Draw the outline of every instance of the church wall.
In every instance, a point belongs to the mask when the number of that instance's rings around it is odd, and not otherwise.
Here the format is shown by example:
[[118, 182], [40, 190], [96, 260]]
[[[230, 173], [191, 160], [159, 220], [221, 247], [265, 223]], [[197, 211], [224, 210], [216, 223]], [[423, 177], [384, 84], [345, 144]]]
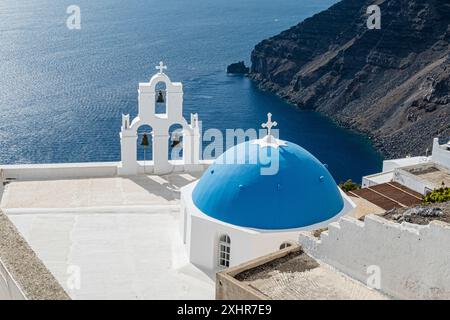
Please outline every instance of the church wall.
[[363, 222], [350, 217], [344, 217], [338, 222], [330, 224], [327, 232], [322, 233], [320, 240], [307, 233], [300, 233], [299, 241], [304, 250], [313, 257], [326, 263], [354, 278], [364, 283], [371, 283], [379, 277], [381, 291], [396, 298], [403, 299], [450, 299], [450, 225], [440, 222], [433, 222], [426, 226], [413, 225], [408, 223], [399, 224], [374, 215], [368, 215]]
[[231, 252], [230, 267], [235, 266], [248, 261], [267, 254], [278, 251], [281, 245], [285, 242], [296, 242], [299, 232], [260, 232], [249, 229], [245, 229], [237, 227], [201, 217], [192, 215], [187, 226], [188, 230], [187, 244], [189, 248], [188, 253], [191, 263], [201, 268], [208, 270], [218, 270], [218, 240], [221, 235], [226, 234], [231, 238]]

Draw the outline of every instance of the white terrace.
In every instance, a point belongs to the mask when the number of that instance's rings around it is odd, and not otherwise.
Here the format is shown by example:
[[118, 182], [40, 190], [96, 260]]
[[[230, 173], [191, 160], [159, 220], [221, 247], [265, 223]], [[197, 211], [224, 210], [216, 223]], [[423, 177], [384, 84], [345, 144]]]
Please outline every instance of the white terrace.
[[[180, 237], [179, 224], [178, 189], [199, 177], [199, 173], [181, 173], [161, 176], [143, 175], [132, 177], [84, 178], [63, 180], [17, 181], [7, 184], [0, 206], [58, 281], [74, 299], [214, 299], [214, 281], [188, 262]], [[79, 288], [73, 277], [79, 271], [80, 277]]]

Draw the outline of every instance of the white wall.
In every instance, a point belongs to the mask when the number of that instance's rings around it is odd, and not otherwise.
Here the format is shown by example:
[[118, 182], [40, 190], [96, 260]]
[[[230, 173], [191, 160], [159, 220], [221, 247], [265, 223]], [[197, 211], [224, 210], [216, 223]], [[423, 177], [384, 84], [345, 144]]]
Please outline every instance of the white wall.
[[392, 171], [397, 168], [403, 167], [425, 163], [429, 162], [431, 159], [431, 157], [419, 156], [415, 157], [410, 157], [406, 158], [396, 159], [387, 160], [383, 161], [383, 167], [382, 172], [387, 172]]
[[404, 186], [423, 195], [425, 195], [429, 190], [433, 190], [438, 187], [431, 182], [423, 179], [418, 176], [404, 170], [400, 169], [395, 169], [394, 174], [393, 181], [399, 183]]
[[437, 163], [449, 169], [450, 169], [450, 150], [447, 149], [447, 146], [443, 145], [441, 146], [440, 147], [438, 138], [435, 138], [433, 142], [433, 147], [432, 158], [433, 162]]
[[379, 266], [381, 273], [381, 291], [399, 299], [450, 299], [450, 225], [439, 222], [433, 222], [426, 226], [419, 226], [406, 223], [398, 224], [374, 215], [365, 216], [365, 223], [350, 217], [343, 218], [338, 222], [330, 224], [327, 232], [322, 233], [320, 241], [309, 234], [303, 233], [299, 236], [299, 241], [305, 251], [315, 258], [332, 266], [365, 284], [369, 276], [367, 267], [372, 266]]
[[[51, 164], [31, 164], [9, 165], [0, 165], [0, 170], [5, 180], [12, 179], [25, 181], [28, 180], [46, 180], [69, 179], [84, 178], [107, 177], [113, 177], [118, 175], [118, 167], [120, 167], [120, 162], [94, 162], [90, 163], [73, 163]], [[201, 160], [196, 164], [186, 164], [180, 160], [169, 161], [172, 172], [193, 172], [204, 171], [212, 162], [212, 160]], [[145, 169], [145, 173], [149, 174], [153, 173], [153, 161], [146, 161]], [[144, 164], [141, 160], [138, 164], [138, 174], [144, 173]], [[2, 186], [0, 186], [0, 195], [2, 190]]]
[[287, 241], [296, 242], [300, 231], [290, 232], [277, 232], [263, 233], [244, 228], [242, 228], [195, 216], [190, 216], [191, 220], [190, 225], [191, 227], [188, 233], [188, 240], [187, 242], [190, 262], [204, 270], [209, 271], [218, 271], [218, 243], [220, 235], [227, 234], [231, 240], [231, 252], [230, 267], [235, 266], [256, 258], [279, 250], [281, 244]]
[[103, 177], [117, 176], [117, 170], [118, 162], [94, 162], [92, 163], [72, 163], [50, 164], [36, 164], [4, 165], [0, 166], [0, 169], [3, 173], [4, 179], [31, 180], [41, 180], [64, 179], [82, 178]]
[[380, 184], [385, 183], [391, 182], [392, 181], [394, 172], [392, 171], [387, 171], [389, 172], [384, 172], [371, 175], [362, 177], [362, 188], [366, 188]]
[[13, 278], [7, 270], [2, 261], [0, 259], [0, 300], [26, 300], [25, 296]]

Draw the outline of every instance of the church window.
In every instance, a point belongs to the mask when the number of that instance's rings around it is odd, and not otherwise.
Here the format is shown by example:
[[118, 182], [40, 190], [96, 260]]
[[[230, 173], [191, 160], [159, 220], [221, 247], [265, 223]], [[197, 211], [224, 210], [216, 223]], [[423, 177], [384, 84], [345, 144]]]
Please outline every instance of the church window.
[[227, 235], [221, 235], [219, 239], [219, 266], [222, 267], [229, 267], [230, 263], [230, 258], [231, 240], [229, 236]]

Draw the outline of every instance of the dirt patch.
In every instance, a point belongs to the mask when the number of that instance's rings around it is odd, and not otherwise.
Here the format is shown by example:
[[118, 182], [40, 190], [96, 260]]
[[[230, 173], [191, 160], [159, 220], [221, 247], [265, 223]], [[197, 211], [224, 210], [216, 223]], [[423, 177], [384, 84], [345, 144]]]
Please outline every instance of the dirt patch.
[[432, 221], [442, 221], [450, 224], [450, 201], [445, 203], [437, 204], [433, 204], [425, 206], [418, 206], [410, 208], [401, 208], [393, 209], [388, 211], [382, 216], [387, 219], [393, 221], [400, 223], [403, 222], [407, 222], [420, 225], [428, 225]]
[[240, 281], [254, 281], [258, 279], [263, 279], [270, 278], [272, 272], [277, 271], [284, 273], [302, 272], [310, 270], [319, 267], [319, 264], [312, 258], [303, 252], [298, 250], [297, 252], [293, 252], [285, 256], [248, 270], [247, 270], [236, 275], [235, 278]]
[[438, 168], [434, 167], [423, 168], [419, 167], [420, 168], [414, 168], [407, 170], [409, 172], [415, 175], [423, 175], [431, 173], [437, 172], [441, 171]]

